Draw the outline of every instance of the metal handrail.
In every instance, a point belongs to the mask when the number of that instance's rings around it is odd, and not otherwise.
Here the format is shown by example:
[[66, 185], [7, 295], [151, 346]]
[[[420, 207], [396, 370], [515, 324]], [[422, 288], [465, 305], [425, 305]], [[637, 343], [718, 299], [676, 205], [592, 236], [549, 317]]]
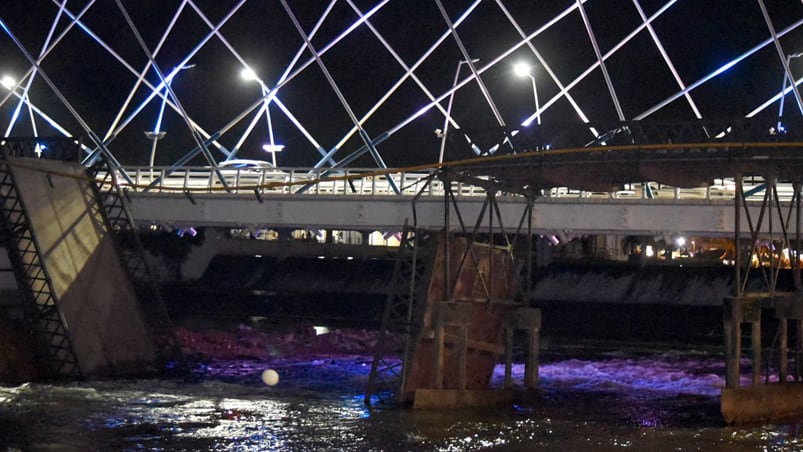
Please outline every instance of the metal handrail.
[[[429, 184], [424, 183], [432, 174], [433, 170], [388, 172], [379, 173], [372, 168], [345, 168], [334, 174], [331, 169], [316, 168], [223, 169], [220, 173], [225, 177], [228, 188], [223, 185], [210, 167], [186, 167], [182, 168], [152, 167], [132, 167], [124, 169], [131, 177], [132, 183], [124, 183], [128, 189], [137, 192], [173, 193], [182, 192], [253, 194], [312, 196], [414, 196], [425, 186], [423, 196], [443, 196], [443, 182], [436, 179]], [[676, 200], [731, 200], [735, 198], [733, 181], [719, 179], [712, 186], [692, 188], [680, 188], [650, 182], [653, 199]], [[542, 190], [541, 195], [546, 198], [555, 198], [640, 200], [649, 198], [642, 183], [624, 184], [620, 190], [609, 192], [597, 192], [558, 187]], [[482, 187], [454, 180], [451, 189], [455, 197], [484, 197], [487, 191]], [[746, 192], [753, 188], [759, 188], [748, 200], [762, 200], [763, 194], [760, 188], [764, 182], [758, 178], [752, 178], [744, 184]], [[789, 201], [792, 197], [793, 185], [778, 183], [780, 201]], [[402, 192], [396, 193], [388, 181], [389, 176]], [[297, 189], [309, 185], [308, 189], [301, 191]], [[149, 187], [155, 180], [157, 185]]]

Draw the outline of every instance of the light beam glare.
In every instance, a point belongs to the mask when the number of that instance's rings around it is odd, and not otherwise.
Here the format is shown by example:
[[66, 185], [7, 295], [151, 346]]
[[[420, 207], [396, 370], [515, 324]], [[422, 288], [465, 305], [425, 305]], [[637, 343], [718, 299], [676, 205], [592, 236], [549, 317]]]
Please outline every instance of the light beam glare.
[[[737, 64], [746, 59], [773, 42], [772, 38], [767, 38], [752, 48], [738, 56], [702, 78], [664, 100], [642, 113], [636, 116], [633, 120], [641, 120], [660, 110], [678, 98], [695, 89], [703, 84], [725, 72]], [[777, 34], [779, 38], [794, 30], [803, 24], [803, 19], [801, 18]]]

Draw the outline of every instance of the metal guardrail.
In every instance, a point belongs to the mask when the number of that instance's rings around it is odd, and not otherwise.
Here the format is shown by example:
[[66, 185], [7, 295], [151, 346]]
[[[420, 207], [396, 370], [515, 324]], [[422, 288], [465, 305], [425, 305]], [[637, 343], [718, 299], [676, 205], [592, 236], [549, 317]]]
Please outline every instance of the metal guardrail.
[[[370, 168], [349, 168], [333, 174], [331, 169], [290, 168], [272, 169], [228, 169], [220, 170], [229, 188], [224, 187], [211, 167], [189, 167], [174, 169], [169, 173], [167, 167], [133, 167], [125, 169], [134, 183], [129, 184], [118, 178], [122, 183], [135, 192], [170, 193], [184, 192], [197, 193], [215, 193], [288, 195], [303, 196], [443, 196], [444, 190], [443, 182], [435, 178], [426, 183], [432, 176], [433, 171], [402, 171], [395, 173], [380, 172]], [[677, 200], [732, 200], [735, 196], [735, 182], [731, 179], [719, 179], [709, 187], [681, 188], [649, 182], [650, 190], [646, 190], [644, 183], [624, 184], [620, 190], [609, 192], [597, 192], [577, 190], [566, 187], [555, 187], [541, 192], [544, 198], [645, 200], [650, 199]], [[467, 183], [454, 181], [451, 188], [456, 197], [482, 197], [486, 195], [485, 188]], [[747, 199], [751, 201], [760, 201], [763, 197], [764, 180], [760, 178], [751, 178], [744, 181], [745, 192], [754, 191]], [[792, 185], [779, 183], [778, 188], [780, 201], [790, 201], [793, 193]], [[389, 177], [399, 189], [399, 194], [394, 190], [388, 179]]]

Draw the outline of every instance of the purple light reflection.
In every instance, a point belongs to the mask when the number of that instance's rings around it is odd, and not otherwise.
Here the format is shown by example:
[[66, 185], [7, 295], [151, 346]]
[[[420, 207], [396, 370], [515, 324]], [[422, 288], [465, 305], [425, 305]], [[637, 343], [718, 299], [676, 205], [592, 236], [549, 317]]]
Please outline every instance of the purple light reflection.
[[[724, 385], [724, 361], [717, 357], [679, 357], [671, 353], [651, 356], [637, 357], [618, 356], [592, 360], [570, 359], [543, 364], [539, 368], [540, 380], [542, 388], [552, 390], [574, 390], [596, 392], [618, 393], [631, 395], [635, 392], [653, 393], [661, 397], [684, 394], [706, 396], [718, 396]], [[491, 383], [492, 387], [502, 387], [504, 380], [504, 365], [496, 367]], [[520, 385], [523, 380], [524, 364], [514, 364], [512, 369], [514, 385]]]

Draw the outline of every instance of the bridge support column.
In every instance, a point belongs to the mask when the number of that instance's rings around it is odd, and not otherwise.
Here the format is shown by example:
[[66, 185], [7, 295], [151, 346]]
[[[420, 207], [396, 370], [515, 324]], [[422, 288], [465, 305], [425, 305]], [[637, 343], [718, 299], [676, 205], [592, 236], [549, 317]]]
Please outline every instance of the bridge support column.
[[[785, 215], [778, 200], [775, 177], [767, 177], [764, 199], [757, 219], [752, 218], [745, 203], [741, 177], [736, 179], [735, 222], [735, 276], [736, 296], [725, 298], [723, 317], [725, 333], [726, 384], [721, 397], [721, 412], [728, 423], [752, 423], [798, 417], [803, 414], [803, 382], [801, 378], [801, 321], [803, 317], [803, 294], [800, 277], [801, 184], [796, 181], [794, 197]], [[772, 354], [767, 354], [766, 374], [762, 376], [762, 309], [772, 309], [778, 322], [778, 363], [771, 362]], [[750, 385], [742, 387], [740, 383], [740, 366], [742, 338], [742, 326], [745, 322], [751, 325], [751, 360]], [[795, 320], [797, 328], [794, 381], [788, 381], [788, 320]], [[794, 292], [778, 292], [776, 285], [780, 269], [787, 264], [793, 273], [795, 288]], [[767, 287], [765, 292], [746, 291], [748, 274], [752, 271], [760, 272]], [[746, 255], [742, 252], [740, 228], [742, 211], [750, 234], [750, 252]], [[780, 239], [773, 232], [774, 222], [782, 224]], [[791, 250], [790, 256], [784, 256], [774, 250]], [[794, 213], [796, 220], [792, 230], [789, 220]], [[790, 232], [795, 232], [795, 241], [790, 240]], [[767, 230], [762, 229], [766, 220]]]
[[512, 389], [512, 363], [513, 341], [514, 332], [516, 329], [525, 330], [527, 333], [527, 353], [525, 363], [524, 387], [527, 389], [536, 389], [539, 385], [539, 362], [540, 340], [541, 314], [540, 309], [534, 308], [519, 308], [511, 313], [507, 320], [505, 332], [506, 336], [505, 353], [505, 389]]
[[761, 302], [759, 298], [747, 296], [741, 297], [729, 297], [725, 299], [724, 308], [725, 353], [726, 363], [726, 388], [738, 388], [740, 384], [740, 371], [742, 328], [742, 323], [751, 323], [752, 377], [752, 385], [760, 384], [761, 358]]

